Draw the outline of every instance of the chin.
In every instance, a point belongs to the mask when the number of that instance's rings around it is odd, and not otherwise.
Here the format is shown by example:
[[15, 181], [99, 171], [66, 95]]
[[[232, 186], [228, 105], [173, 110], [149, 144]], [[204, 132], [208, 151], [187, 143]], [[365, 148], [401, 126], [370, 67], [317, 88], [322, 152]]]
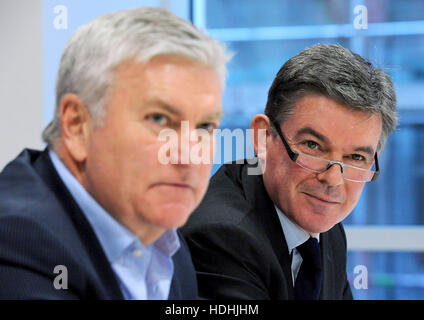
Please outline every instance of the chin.
[[315, 233], [324, 233], [331, 229], [335, 224], [330, 224], [328, 225], [320, 226], [315, 229], [316, 231], [312, 232]]
[[183, 226], [186, 222], [195, 207], [182, 204], [165, 204], [167, 205], [162, 205], [157, 208], [149, 220], [153, 224], [159, 227], [166, 229], [175, 229]]
[[330, 220], [332, 221], [326, 221], [322, 223], [317, 226], [317, 229], [319, 233], [323, 233], [328, 231], [335, 226], [338, 222], [337, 220], [333, 219]]
[[319, 233], [323, 233], [331, 229], [337, 222], [333, 219], [329, 219], [329, 217], [325, 215], [321, 215], [308, 216], [304, 219], [298, 223], [305, 231], [316, 234]]

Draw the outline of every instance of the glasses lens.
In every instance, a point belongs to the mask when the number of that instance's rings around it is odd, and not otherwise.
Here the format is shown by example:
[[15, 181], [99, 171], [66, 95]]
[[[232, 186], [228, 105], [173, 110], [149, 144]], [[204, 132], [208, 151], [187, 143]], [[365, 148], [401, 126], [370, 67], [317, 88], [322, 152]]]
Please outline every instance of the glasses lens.
[[330, 162], [324, 159], [317, 158], [303, 154], [299, 154], [298, 159], [297, 157], [296, 163], [302, 167], [316, 172], [321, 172], [326, 170], [329, 163]]
[[[328, 160], [318, 158], [304, 154], [299, 154], [298, 159], [297, 157], [296, 163], [300, 166], [308, 170], [316, 172], [323, 172], [327, 170], [329, 164]], [[374, 175], [375, 171], [373, 170], [367, 170], [359, 168], [355, 168], [350, 166], [344, 166], [343, 173], [343, 177], [348, 180], [360, 182], [366, 182], [371, 181]]]
[[375, 171], [364, 170], [359, 168], [356, 168], [345, 166], [344, 171], [344, 178], [348, 180], [363, 182], [371, 181], [374, 175]]

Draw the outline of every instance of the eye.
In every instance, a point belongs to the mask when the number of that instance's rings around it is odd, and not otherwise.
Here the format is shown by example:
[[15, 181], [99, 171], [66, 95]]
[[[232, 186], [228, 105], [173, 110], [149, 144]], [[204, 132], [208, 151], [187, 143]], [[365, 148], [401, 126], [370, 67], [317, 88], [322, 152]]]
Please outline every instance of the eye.
[[311, 140], [307, 141], [306, 140], [305, 144], [309, 149], [314, 150], [318, 148], [319, 146], [319, 144]]
[[351, 156], [352, 160], [356, 161], [365, 162], [366, 160], [367, 159], [363, 156], [359, 154], [352, 154]]
[[156, 124], [163, 126], [167, 125], [169, 122], [169, 118], [163, 114], [155, 113], [156, 114], [151, 114], [147, 116], [146, 115], [146, 119], [155, 123]]
[[198, 128], [203, 129], [204, 129], [210, 133], [212, 133], [215, 128], [216, 130], [217, 126], [215, 123], [203, 123], [199, 125]]

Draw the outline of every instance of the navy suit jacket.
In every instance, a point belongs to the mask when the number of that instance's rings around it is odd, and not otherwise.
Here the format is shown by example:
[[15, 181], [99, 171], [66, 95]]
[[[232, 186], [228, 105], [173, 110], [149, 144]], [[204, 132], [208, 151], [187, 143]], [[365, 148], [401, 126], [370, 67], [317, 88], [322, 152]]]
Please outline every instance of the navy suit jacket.
[[[273, 203], [265, 188], [262, 175], [249, 175], [247, 170], [249, 165], [245, 162], [244, 164], [224, 164], [211, 179], [207, 193], [199, 206], [193, 213], [186, 224], [181, 230], [190, 248], [198, 278], [199, 296], [205, 299], [235, 299], [280, 300], [295, 299], [291, 273], [291, 260], [283, 230]], [[346, 238], [342, 225], [339, 223], [326, 232], [320, 234], [320, 243], [323, 266], [323, 278], [320, 299], [330, 300], [339, 299], [353, 299], [346, 273]]]
[[[0, 299], [124, 299], [117, 279], [92, 228], [54, 168], [46, 150], [42, 152], [26, 149], [15, 160], [8, 164], [0, 175]], [[186, 244], [180, 235], [181, 247], [173, 257], [174, 272], [169, 299], [196, 299], [198, 295], [194, 267]], [[54, 284], [55, 277], [65, 275], [61, 272], [54, 273], [54, 268], [59, 265], [67, 267], [68, 289], [55, 289]]]

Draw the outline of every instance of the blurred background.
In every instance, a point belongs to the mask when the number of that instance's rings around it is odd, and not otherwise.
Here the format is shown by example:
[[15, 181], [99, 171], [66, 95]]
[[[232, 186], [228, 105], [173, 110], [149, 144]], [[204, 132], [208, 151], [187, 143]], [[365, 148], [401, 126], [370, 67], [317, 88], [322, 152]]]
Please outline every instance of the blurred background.
[[[252, 116], [263, 112], [269, 87], [275, 75], [284, 62], [308, 46], [318, 43], [337, 43], [361, 55], [390, 74], [395, 84], [398, 99], [399, 125], [395, 133], [390, 136], [380, 158], [381, 175], [377, 182], [367, 184], [359, 204], [345, 222], [348, 239], [348, 274], [355, 299], [424, 299], [424, 28], [424, 0], [296, 0], [151, 0], [90, 0], [0, 0], [0, 34], [2, 45], [0, 52], [0, 143], [2, 150], [0, 157], [0, 170], [25, 147], [42, 149], [41, 130], [52, 118], [54, 107], [54, 87], [60, 55], [67, 40], [78, 27], [99, 15], [121, 9], [140, 6], [161, 6], [192, 22], [212, 36], [227, 43], [228, 48], [236, 54], [229, 65], [229, 75], [223, 101], [224, 117], [221, 128], [248, 130]], [[245, 147], [235, 148], [236, 140], [230, 145], [221, 143], [222, 150], [230, 150], [231, 159], [237, 159], [252, 155], [250, 136], [245, 130]], [[225, 159], [221, 151], [213, 168], [214, 173]]]

